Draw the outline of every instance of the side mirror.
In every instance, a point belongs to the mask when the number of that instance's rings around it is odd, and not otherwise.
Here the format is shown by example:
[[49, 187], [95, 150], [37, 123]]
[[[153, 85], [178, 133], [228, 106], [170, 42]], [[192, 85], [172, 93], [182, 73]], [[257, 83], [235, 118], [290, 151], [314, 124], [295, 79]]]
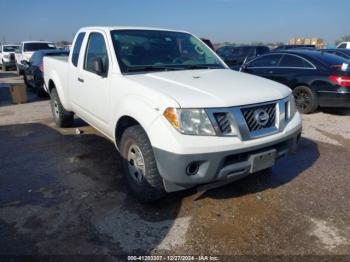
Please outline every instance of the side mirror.
[[103, 66], [103, 62], [101, 57], [97, 57], [93, 59], [93, 71], [97, 74], [101, 76], [103, 76], [105, 74]]

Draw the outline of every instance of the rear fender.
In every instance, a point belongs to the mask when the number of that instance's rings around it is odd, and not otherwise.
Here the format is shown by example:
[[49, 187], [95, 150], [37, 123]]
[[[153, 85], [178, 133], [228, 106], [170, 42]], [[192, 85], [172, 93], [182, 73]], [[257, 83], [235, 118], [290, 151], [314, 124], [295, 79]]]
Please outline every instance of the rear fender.
[[63, 106], [67, 111], [71, 111], [70, 102], [69, 104], [68, 98], [66, 94], [66, 92], [64, 92], [64, 88], [57, 73], [55, 72], [51, 72], [51, 74], [50, 78], [48, 82], [48, 87], [50, 90], [51, 92], [50, 82], [53, 82], [59, 96], [61, 102]]

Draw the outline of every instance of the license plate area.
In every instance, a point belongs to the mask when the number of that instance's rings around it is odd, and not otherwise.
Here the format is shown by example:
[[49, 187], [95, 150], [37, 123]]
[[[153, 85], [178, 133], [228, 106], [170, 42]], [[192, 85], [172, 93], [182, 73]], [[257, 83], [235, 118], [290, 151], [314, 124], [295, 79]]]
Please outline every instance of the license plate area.
[[277, 151], [274, 149], [272, 150], [271, 150], [256, 154], [250, 156], [249, 160], [251, 165], [250, 172], [250, 173], [254, 173], [273, 166], [275, 163], [276, 155]]

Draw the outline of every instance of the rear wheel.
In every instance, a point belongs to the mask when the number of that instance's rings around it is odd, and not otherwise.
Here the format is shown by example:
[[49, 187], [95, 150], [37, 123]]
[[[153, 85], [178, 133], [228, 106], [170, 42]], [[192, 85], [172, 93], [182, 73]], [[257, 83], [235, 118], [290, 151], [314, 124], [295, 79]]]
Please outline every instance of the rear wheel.
[[74, 119], [74, 114], [71, 112], [65, 110], [60, 100], [56, 89], [55, 88], [51, 90], [51, 107], [53, 115], [55, 122], [58, 127], [70, 127], [73, 125]]
[[318, 99], [317, 95], [313, 90], [306, 86], [298, 86], [293, 90], [293, 94], [295, 98], [295, 100], [296, 106], [299, 112], [306, 114], [312, 113], [316, 111], [318, 107]]
[[162, 179], [158, 171], [152, 147], [147, 135], [141, 126], [135, 125], [126, 129], [122, 136], [120, 149], [124, 164], [124, 170], [129, 188], [132, 194], [141, 202], [151, 202], [159, 199], [166, 195]]

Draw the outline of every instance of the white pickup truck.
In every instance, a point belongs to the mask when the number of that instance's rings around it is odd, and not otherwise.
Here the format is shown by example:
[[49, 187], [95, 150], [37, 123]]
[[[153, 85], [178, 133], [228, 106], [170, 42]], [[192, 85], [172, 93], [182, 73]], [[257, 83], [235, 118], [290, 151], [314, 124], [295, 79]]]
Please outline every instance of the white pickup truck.
[[7, 71], [8, 68], [13, 67], [16, 65], [15, 54], [19, 47], [18, 45], [12, 45], [6, 44], [4, 45], [0, 45], [0, 66], [1, 66], [3, 71]]
[[16, 65], [17, 73], [18, 75], [22, 75], [24, 71], [25, 67], [25, 64], [23, 64], [23, 60], [24, 61], [28, 62], [32, 56], [35, 51], [41, 50], [56, 49], [56, 45], [52, 42], [44, 41], [24, 41], [22, 42], [21, 42], [20, 46], [16, 53], [15, 57], [16, 61]]
[[274, 165], [275, 160], [294, 150], [301, 135], [302, 124], [300, 114], [296, 111], [293, 97], [290, 89], [278, 83], [251, 75], [230, 70], [220, 58], [198, 38], [186, 32], [146, 28], [120, 27], [90, 27], [81, 29], [77, 34], [69, 57], [44, 57], [45, 87], [50, 94], [53, 115], [57, 125], [62, 128], [72, 126], [74, 113], [90, 124], [112, 141], [120, 152], [124, 161], [125, 175], [132, 193], [142, 201], [152, 201], [164, 196], [166, 192], [176, 191], [198, 186], [204, 189], [220, 186]]

